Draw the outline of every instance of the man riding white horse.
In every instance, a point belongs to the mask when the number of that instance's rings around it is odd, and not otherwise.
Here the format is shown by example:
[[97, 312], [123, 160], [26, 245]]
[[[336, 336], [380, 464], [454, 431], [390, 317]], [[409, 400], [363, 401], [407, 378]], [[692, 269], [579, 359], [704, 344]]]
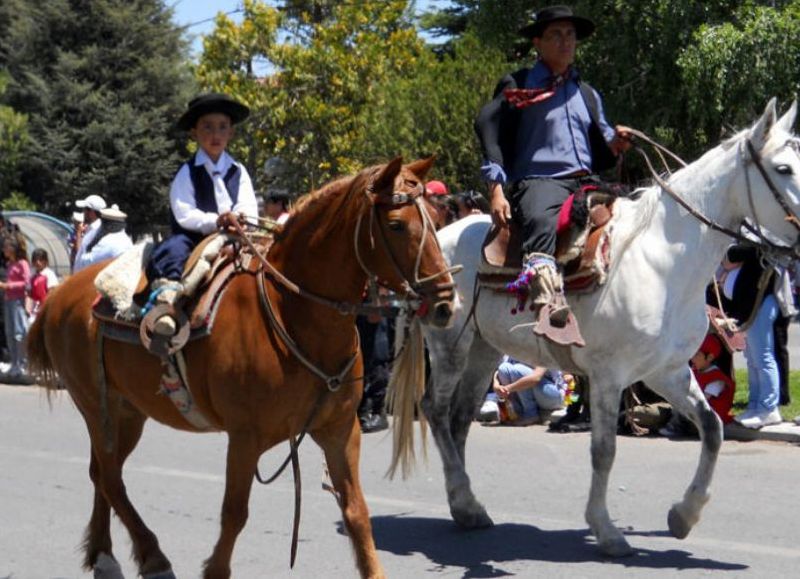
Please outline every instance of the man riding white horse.
[[560, 207], [571, 193], [584, 185], [598, 182], [597, 173], [613, 167], [619, 154], [630, 146], [627, 127], [612, 128], [605, 119], [600, 95], [581, 79], [573, 66], [577, 42], [591, 35], [595, 27], [591, 20], [575, 15], [568, 6], [552, 6], [540, 10], [532, 23], [520, 30], [520, 34], [530, 39], [539, 57], [533, 68], [524, 68], [504, 77], [497, 86], [493, 99], [482, 108], [475, 124], [485, 160], [481, 170], [485, 179], [489, 182], [492, 218], [495, 226], [507, 227], [512, 215], [522, 229], [523, 270], [516, 284], [525, 284], [537, 309], [551, 303], [550, 324], [562, 328], [573, 318], [563, 295], [562, 279], [555, 266], [556, 228]]

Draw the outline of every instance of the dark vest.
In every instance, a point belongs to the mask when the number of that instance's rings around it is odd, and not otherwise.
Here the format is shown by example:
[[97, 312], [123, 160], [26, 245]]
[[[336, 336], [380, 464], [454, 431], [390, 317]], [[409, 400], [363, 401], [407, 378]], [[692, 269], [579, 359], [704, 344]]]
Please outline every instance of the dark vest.
[[[192, 156], [187, 163], [194, 190], [196, 207], [203, 212], [220, 213], [215, 199], [213, 182], [204, 165], [195, 165], [196, 154]], [[223, 179], [234, 207], [237, 204], [241, 173], [237, 165], [233, 164], [226, 174]], [[203, 233], [188, 231], [180, 226], [171, 211], [170, 220], [172, 234], [181, 233], [188, 236], [197, 242], [204, 237]]]

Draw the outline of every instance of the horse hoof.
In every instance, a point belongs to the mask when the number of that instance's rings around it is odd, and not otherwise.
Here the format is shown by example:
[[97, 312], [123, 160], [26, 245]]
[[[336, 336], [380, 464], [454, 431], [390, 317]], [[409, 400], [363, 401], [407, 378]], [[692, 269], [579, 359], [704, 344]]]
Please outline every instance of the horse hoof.
[[484, 509], [482, 507], [480, 510], [471, 512], [461, 512], [451, 511], [451, 514], [455, 522], [464, 529], [477, 529], [486, 528], [494, 526], [494, 522]]
[[605, 556], [617, 558], [630, 556], [633, 555], [634, 551], [623, 537], [618, 539], [598, 544], [601, 551]]
[[668, 517], [668, 525], [671, 535], [678, 539], [683, 539], [687, 537], [690, 532], [692, 527], [683, 515], [679, 512], [678, 507], [674, 506], [669, 510]]
[[94, 579], [125, 579], [119, 564], [114, 557], [104, 553], [100, 553], [97, 558], [93, 567], [93, 575]]

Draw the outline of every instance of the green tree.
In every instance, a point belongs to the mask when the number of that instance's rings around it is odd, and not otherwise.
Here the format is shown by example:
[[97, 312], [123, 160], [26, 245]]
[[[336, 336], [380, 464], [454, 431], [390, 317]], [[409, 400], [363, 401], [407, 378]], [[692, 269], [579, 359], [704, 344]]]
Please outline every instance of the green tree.
[[478, 170], [481, 160], [473, 123], [480, 106], [490, 97], [497, 80], [509, 67], [500, 51], [486, 49], [474, 34], [469, 33], [452, 44], [452, 52], [436, 57], [430, 51], [418, 60], [414, 75], [395, 75], [377, 87], [375, 97], [365, 111], [363, 118], [365, 136], [360, 157], [368, 162], [384, 159], [399, 153], [408, 158], [431, 154], [438, 155], [433, 175], [449, 184], [452, 189], [482, 189]]
[[677, 61], [687, 96], [687, 127], [693, 127], [691, 143], [701, 150], [717, 142], [734, 128], [747, 125], [763, 111], [764, 104], [774, 95], [784, 102], [797, 98], [800, 86], [797, 72], [800, 68], [800, 2], [793, 2], [782, 9], [768, 7], [746, 6], [737, 11], [733, 22], [702, 26], [696, 32], [693, 44], [685, 49]]
[[[0, 105], [0, 199], [4, 199], [19, 189], [20, 171], [19, 166], [25, 154], [28, 143], [27, 120], [26, 115], [18, 113], [11, 107]], [[0, 72], [0, 98], [5, 92], [9, 80], [8, 75]]]
[[[255, 147], [245, 153], [251, 164], [260, 167], [270, 158], [280, 157], [286, 166], [287, 186], [295, 192], [304, 192], [325, 182], [335, 175], [352, 172], [363, 164], [357, 153], [365, 128], [359, 117], [371, 101], [379, 84], [394, 74], [411, 74], [425, 47], [413, 27], [406, 0], [365, 0], [343, 3], [325, 3], [326, 10], [321, 14], [304, 12], [303, 7], [319, 3], [293, 3], [294, 11], [286, 15], [255, 0], [244, 0], [244, 20], [238, 26], [223, 16], [218, 17], [216, 30], [206, 40], [204, 53], [197, 70], [197, 78], [204, 88], [225, 90], [242, 99], [253, 108], [253, 121], [242, 127], [244, 146]], [[257, 78], [255, 63], [268, 70], [266, 78]], [[264, 174], [256, 172], [255, 179], [263, 184]]]
[[28, 116], [32, 151], [22, 165], [22, 191], [52, 213], [66, 213], [65, 204], [92, 193], [100, 193], [110, 202], [117, 202], [128, 214], [133, 230], [148, 228], [155, 218], [165, 222], [168, 184], [180, 162], [182, 143], [172, 129], [193, 89], [187, 58], [188, 46], [163, 0], [54, 0], [42, 3], [22, 0], [7, 0], [0, 11], [0, 65], [7, 67], [13, 77], [5, 101]]

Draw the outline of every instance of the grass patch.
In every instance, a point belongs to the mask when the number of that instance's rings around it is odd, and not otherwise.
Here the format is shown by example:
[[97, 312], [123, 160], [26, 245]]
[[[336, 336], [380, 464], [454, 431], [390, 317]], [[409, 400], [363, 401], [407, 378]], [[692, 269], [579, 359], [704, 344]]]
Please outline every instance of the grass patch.
[[[790, 371], [789, 376], [790, 403], [784, 406], [779, 407], [784, 420], [791, 420], [800, 415], [800, 370]], [[746, 409], [749, 394], [748, 383], [748, 374], [746, 369], [737, 369], [735, 372], [736, 384], [736, 388], [733, 407], [735, 415]]]

